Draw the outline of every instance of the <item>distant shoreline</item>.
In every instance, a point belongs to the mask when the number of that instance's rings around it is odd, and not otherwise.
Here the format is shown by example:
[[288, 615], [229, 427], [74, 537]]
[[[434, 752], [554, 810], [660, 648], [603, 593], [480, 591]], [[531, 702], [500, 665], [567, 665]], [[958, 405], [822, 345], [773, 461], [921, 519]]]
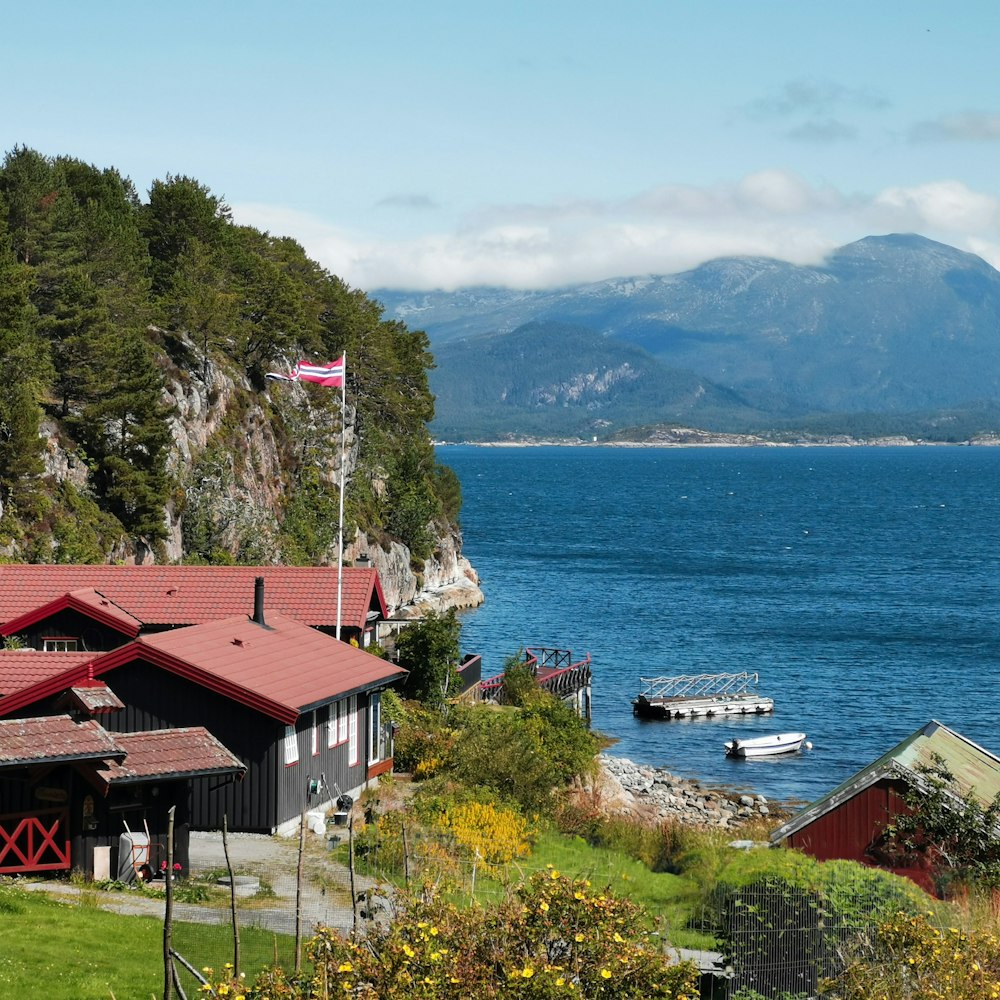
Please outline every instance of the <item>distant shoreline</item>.
[[638, 441], [592, 441], [561, 439], [527, 439], [492, 441], [464, 441], [434, 440], [433, 447], [452, 447], [465, 446], [490, 448], [569, 447], [600, 448], [694, 448], [701, 447], [724, 448], [836, 448], [861, 447], [1000, 447], [1000, 435], [961, 441], [940, 441], [894, 437], [870, 439], [843, 439], [775, 441], [744, 435], [707, 435], [703, 437]]

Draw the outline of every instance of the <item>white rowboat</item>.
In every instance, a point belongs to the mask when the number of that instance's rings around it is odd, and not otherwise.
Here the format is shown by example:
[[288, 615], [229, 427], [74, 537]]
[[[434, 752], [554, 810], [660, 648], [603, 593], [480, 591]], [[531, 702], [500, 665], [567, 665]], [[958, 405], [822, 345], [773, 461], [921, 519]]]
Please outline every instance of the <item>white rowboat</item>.
[[740, 757], [744, 758], [774, 755], [798, 751], [806, 737], [806, 733], [785, 733], [745, 739], [734, 739], [725, 743], [725, 747], [727, 756]]

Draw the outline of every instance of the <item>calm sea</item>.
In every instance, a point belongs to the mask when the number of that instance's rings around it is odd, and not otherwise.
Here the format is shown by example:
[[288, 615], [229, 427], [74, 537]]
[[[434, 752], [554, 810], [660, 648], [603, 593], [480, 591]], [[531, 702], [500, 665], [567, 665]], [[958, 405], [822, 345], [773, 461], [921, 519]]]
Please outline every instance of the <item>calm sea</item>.
[[[1000, 747], [1000, 447], [623, 449], [580, 447], [499, 448], [443, 446], [439, 456], [462, 480], [465, 552], [481, 575], [486, 605], [463, 616], [463, 651], [483, 654], [485, 675], [501, 671], [505, 657], [524, 646], [545, 645], [592, 653], [594, 664], [594, 727], [619, 740], [612, 753], [718, 784], [747, 788], [782, 801], [814, 800], [933, 718], [997, 753]], [[655, 722], [636, 720], [630, 708], [643, 676], [742, 671], [758, 672], [761, 692], [777, 703], [774, 715], [744, 719]], [[727, 738], [804, 730], [814, 747], [797, 755], [748, 762], [727, 760], [722, 747]]]

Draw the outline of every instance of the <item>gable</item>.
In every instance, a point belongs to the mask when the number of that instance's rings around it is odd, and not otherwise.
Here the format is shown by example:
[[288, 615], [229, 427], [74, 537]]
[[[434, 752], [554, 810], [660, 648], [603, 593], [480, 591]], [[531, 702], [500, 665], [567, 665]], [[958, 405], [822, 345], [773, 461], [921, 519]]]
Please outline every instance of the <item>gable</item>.
[[86, 619], [102, 625], [130, 638], [134, 638], [140, 631], [141, 623], [133, 616], [96, 590], [83, 588], [58, 595], [46, 603], [30, 609], [0, 625], [0, 635], [8, 636], [24, 632], [66, 611], [77, 612]]

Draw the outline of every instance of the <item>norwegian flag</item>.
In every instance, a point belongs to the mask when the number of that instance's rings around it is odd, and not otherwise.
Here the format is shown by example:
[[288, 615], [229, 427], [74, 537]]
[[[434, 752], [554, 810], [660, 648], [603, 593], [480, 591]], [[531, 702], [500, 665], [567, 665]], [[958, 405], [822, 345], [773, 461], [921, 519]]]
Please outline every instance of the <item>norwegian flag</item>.
[[300, 381], [307, 381], [329, 387], [340, 387], [344, 386], [345, 366], [345, 357], [343, 354], [338, 360], [325, 364], [315, 364], [304, 360], [298, 361], [290, 375], [273, 372], [267, 373], [265, 377], [269, 379], [295, 382]]

